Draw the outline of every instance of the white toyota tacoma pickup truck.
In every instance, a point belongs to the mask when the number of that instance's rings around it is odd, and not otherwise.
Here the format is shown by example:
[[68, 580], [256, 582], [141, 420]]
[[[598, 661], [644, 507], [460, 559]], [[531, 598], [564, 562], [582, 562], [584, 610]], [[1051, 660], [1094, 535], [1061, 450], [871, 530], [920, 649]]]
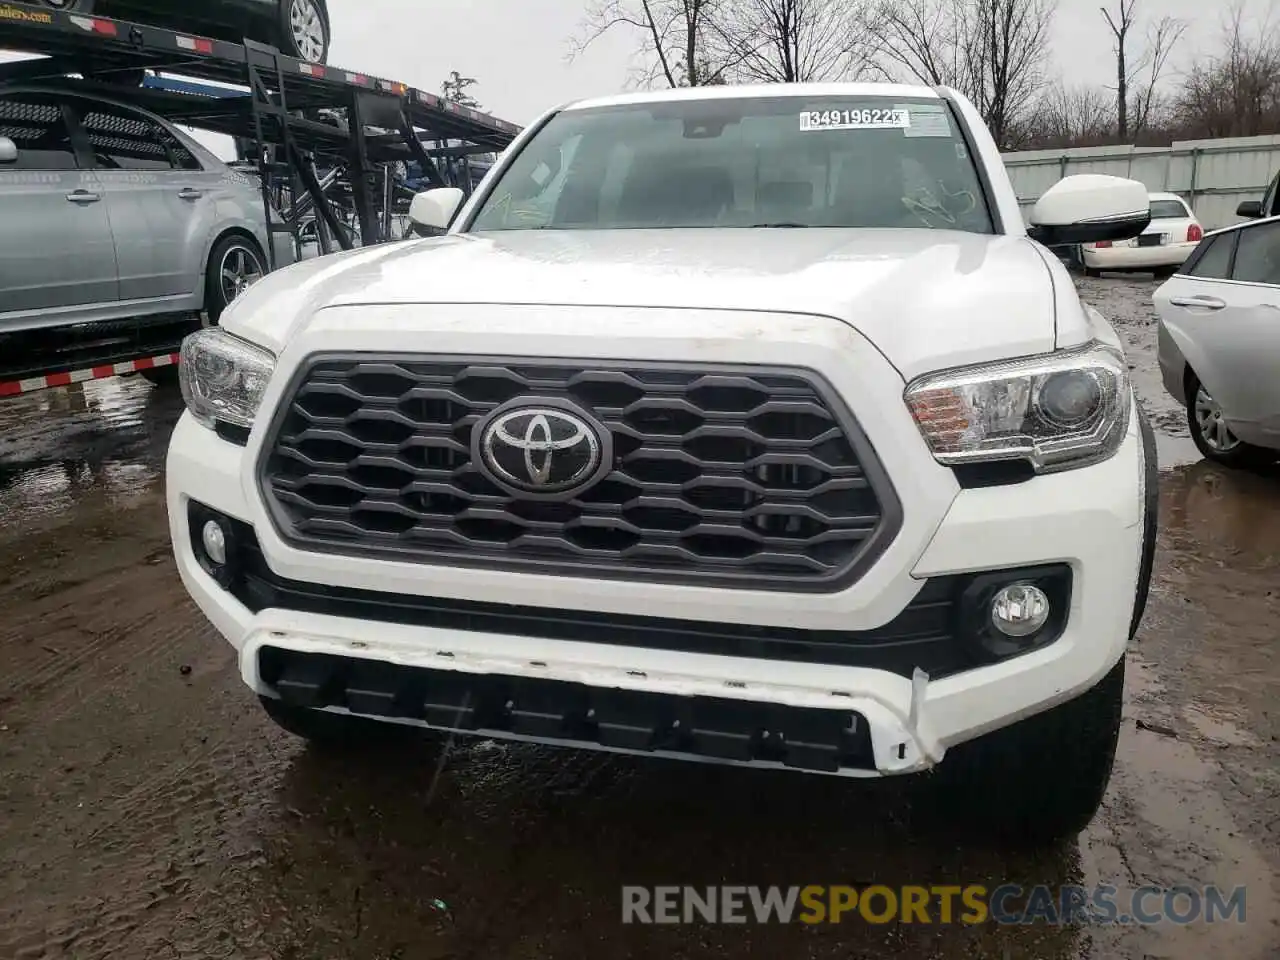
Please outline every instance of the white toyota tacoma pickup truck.
[[1136, 236], [1149, 219], [1147, 190], [1136, 182], [1092, 175], [1064, 179], [1041, 196], [1026, 226], [996, 146], [971, 103], [947, 88], [841, 84], [703, 88], [586, 100], [547, 112], [519, 137], [469, 200], [447, 188], [418, 195], [412, 217], [436, 235], [312, 260], [267, 276], [183, 347], [181, 371], [187, 406], [168, 450], [168, 503], [178, 568], [195, 602], [237, 651], [243, 679], [279, 725], [318, 742], [414, 727], [580, 747], [860, 777], [933, 770], [992, 829], [1042, 841], [1077, 833], [1094, 815], [1110, 775], [1120, 721], [1124, 653], [1145, 605], [1155, 527], [1154, 448], [1113, 329], [1081, 300], [1051, 246]]

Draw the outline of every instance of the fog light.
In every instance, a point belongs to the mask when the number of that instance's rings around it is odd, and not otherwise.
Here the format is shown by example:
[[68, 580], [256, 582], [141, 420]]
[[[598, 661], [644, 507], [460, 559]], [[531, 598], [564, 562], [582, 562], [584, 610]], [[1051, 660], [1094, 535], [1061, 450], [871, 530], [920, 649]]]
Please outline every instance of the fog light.
[[214, 520], [208, 520], [203, 525], [201, 534], [202, 544], [205, 552], [210, 561], [220, 566], [226, 564], [227, 558], [227, 552], [226, 535], [220, 524]]
[[1028, 637], [1041, 629], [1050, 617], [1050, 604], [1047, 595], [1037, 586], [1030, 584], [1014, 584], [1001, 588], [992, 599], [990, 615], [992, 624], [1003, 635], [1014, 638]]

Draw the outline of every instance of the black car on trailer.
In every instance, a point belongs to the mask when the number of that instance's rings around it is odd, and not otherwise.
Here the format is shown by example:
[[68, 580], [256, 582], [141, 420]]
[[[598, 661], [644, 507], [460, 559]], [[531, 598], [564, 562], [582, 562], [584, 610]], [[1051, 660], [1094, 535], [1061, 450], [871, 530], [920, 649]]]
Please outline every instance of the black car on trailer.
[[331, 31], [326, 0], [36, 0], [43, 5], [67, 13], [91, 14], [186, 31], [238, 43], [246, 37], [276, 47], [289, 56], [315, 63], [327, 62]]

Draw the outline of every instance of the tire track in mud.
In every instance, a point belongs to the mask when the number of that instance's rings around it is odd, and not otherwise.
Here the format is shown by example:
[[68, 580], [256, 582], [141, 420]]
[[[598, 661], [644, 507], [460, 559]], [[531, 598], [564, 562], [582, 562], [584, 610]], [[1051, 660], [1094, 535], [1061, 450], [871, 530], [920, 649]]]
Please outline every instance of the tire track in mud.
[[12, 612], [0, 633], [0, 709], [19, 713], [43, 688], [94, 659], [108, 647], [128, 640], [130, 633], [159, 613], [152, 605], [137, 602], [138, 591], [153, 599], [152, 590], [173, 595], [175, 603], [186, 602], [173, 576], [167, 528], [163, 520], [163, 502], [158, 492], [145, 500], [146, 507], [124, 511], [99, 523], [90, 522], [78, 529], [68, 526], [40, 533], [6, 546], [19, 553], [19, 562], [33, 556], [39, 560], [0, 583], [3, 608]]
[[0, 872], [0, 957], [223, 956], [236, 944], [236, 918], [254, 915], [251, 884], [222, 880], [239, 876], [261, 855], [247, 825], [273, 788], [281, 754], [297, 748], [277, 734], [263, 739], [263, 725], [240, 690], [232, 656], [183, 593], [172, 563], [162, 498], [156, 492], [141, 508], [37, 533], [23, 544], [23, 552], [39, 560], [0, 585], [0, 607], [22, 612], [0, 634], [0, 715], [6, 722], [0, 749], [0, 811], [6, 811], [6, 869]]
[[[166, 709], [167, 732], [145, 743], [151, 754], [175, 758], [158, 766], [148, 766], [147, 758], [126, 750], [95, 766], [90, 781], [72, 785], [56, 774], [46, 775], [44, 794], [61, 812], [59, 836], [46, 829], [9, 853], [30, 869], [14, 890], [12, 876], [0, 879], [0, 955], [76, 956], [91, 960], [120, 955], [161, 956], [166, 941], [180, 946], [182, 956], [225, 956], [240, 932], [250, 936], [240, 947], [250, 948], [265, 928], [245, 929], [241, 924], [254, 915], [256, 896], [250, 875], [263, 856], [253, 823], [275, 792], [279, 774], [298, 747], [274, 732], [265, 738], [262, 722], [235, 686], [237, 679], [228, 667]], [[110, 722], [117, 698], [129, 698], [152, 685], [157, 669], [117, 674], [117, 690], [81, 711], [50, 719], [28, 733], [58, 742], [69, 739], [88, 721]], [[210, 642], [208, 634], [193, 631], [184, 637], [186, 644]], [[141, 746], [135, 728], [125, 731], [127, 744]]]

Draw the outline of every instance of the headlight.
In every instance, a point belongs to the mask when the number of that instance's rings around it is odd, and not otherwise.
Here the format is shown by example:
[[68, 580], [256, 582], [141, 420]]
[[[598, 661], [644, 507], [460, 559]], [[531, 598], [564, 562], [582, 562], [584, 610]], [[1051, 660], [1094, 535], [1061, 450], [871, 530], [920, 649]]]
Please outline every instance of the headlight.
[[182, 344], [180, 359], [180, 385], [186, 405], [196, 419], [212, 428], [217, 420], [245, 428], [251, 427], [274, 367], [275, 358], [268, 352], [217, 328], [207, 328], [187, 337]]
[[922, 377], [907, 385], [905, 400], [936, 460], [947, 465], [1015, 459], [1028, 460], [1039, 474], [1097, 463], [1113, 455], [1127, 432], [1132, 397], [1123, 356], [1109, 346], [1094, 342], [1082, 347], [1037, 357], [947, 371]]

